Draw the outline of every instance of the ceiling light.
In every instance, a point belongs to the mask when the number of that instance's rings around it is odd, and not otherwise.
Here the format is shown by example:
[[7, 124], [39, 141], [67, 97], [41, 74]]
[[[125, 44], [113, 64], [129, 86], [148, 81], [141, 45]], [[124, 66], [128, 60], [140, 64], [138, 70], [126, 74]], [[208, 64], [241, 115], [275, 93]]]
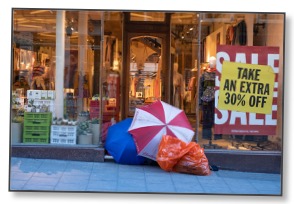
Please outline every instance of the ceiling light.
[[31, 14], [35, 14], [47, 12], [51, 12], [48, 10], [36, 10], [29, 13]]
[[37, 28], [42, 28], [42, 26], [31, 25], [27, 25], [19, 24], [18, 26], [22, 27], [26, 27]]
[[51, 37], [56, 37], [56, 35], [52, 34], [39, 33], [40, 36]]
[[143, 14], [131, 13], [131, 16], [134, 16], [139, 17], [152, 19], [153, 17]]

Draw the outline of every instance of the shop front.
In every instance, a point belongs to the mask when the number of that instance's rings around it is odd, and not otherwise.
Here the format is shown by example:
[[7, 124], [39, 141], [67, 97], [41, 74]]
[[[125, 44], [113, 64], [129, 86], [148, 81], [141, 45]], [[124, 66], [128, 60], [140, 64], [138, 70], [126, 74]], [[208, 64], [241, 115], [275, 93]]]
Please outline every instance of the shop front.
[[62, 159], [102, 162], [111, 157], [104, 147], [109, 127], [127, 118], [133, 118], [137, 108], [143, 107], [160, 100], [184, 111], [195, 133], [192, 140], [200, 144], [211, 163], [221, 168], [248, 171], [280, 173], [282, 168], [284, 59], [284, 39], [285, 13], [260, 13], [184, 12], [179, 11], [165, 12], [78, 10], [42, 10], [13, 8], [11, 83], [11, 156]]

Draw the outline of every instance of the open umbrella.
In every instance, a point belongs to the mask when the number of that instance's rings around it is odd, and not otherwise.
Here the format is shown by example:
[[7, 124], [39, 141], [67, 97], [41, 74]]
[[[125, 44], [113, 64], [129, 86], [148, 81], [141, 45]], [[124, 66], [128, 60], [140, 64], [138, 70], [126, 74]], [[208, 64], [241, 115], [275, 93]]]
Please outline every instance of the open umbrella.
[[188, 119], [183, 110], [182, 110], [164, 102], [159, 100], [158, 100], [150, 104], [136, 109], [134, 117], [131, 125], [129, 129], [129, 133], [133, 136], [136, 146], [138, 154], [142, 156], [156, 161], [156, 156], [158, 151], [158, 147], [160, 142], [163, 135], [168, 135], [176, 137], [186, 143], [190, 142], [194, 136], [194, 132]]
[[109, 127], [108, 130], [106, 139], [104, 147], [117, 163], [122, 164], [136, 165], [143, 164], [146, 160], [147, 159], [141, 156], [138, 156], [137, 151], [134, 140], [130, 133], [128, 132], [128, 128], [129, 128], [132, 122], [132, 118], [128, 118], [126, 119], [121, 121]]

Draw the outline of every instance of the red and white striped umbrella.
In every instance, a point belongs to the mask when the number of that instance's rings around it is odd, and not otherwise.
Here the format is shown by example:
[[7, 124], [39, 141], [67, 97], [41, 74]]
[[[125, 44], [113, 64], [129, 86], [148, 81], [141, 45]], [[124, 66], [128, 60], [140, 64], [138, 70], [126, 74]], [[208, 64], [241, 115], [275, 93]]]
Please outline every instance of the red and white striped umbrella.
[[156, 161], [156, 156], [158, 151], [158, 147], [160, 142], [163, 135], [168, 135], [176, 137], [183, 141], [187, 143], [191, 142], [194, 135], [194, 132], [188, 119], [183, 110], [178, 108], [159, 100], [158, 100], [150, 104], [136, 109], [134, 117], [131, 125], [128, 131], [133, 136], [137, 149], [138, 155], [149, 158]]

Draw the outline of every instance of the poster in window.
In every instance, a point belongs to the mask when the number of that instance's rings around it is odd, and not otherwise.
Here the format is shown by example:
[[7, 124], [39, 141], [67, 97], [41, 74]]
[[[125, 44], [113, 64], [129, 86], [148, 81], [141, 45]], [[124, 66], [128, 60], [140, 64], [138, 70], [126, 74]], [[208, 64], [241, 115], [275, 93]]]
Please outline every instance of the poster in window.
[[215, 101], [215, 115], [214, 119], [215, 124], [214, 128], [215, 134], [251, 135], [276, 135], [278, 104], [278, 82], [279, 62], [280, 56], [278, 47], [256, 46], [239, 46], [219, 45], [217, 48], [217, 70], [216, 74]]

